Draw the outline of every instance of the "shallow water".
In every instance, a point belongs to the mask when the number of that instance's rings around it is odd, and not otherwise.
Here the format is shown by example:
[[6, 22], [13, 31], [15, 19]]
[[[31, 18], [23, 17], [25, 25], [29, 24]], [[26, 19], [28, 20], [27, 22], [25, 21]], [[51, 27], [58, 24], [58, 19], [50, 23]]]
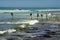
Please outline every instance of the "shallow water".
[[[1, 36], [0, 37], [2, 37], [2, 38], [0, 38], [1, 40], [4, 40], [9, 37], [9, 38], [12, 37], [12, 36], [14, 37], [17, 38], [16, 40], [18, 40], [18, 38], [19, 38], [19, 40], [22, 39], [23, 40], [24, 39], [25, 40], [26, 36], [30, 36], [34, 34], [35, 35], [35, 34], [38, 35], [38, 34], [41, 34], [40, 32], [42, 32], [42, 34], [44, 34], [44, 32], [41, 31], [50, 30], [53, 29], [55, 31], [55, 29], [59, 29], [58, 31], [60, 31], [60, 24], [58, 24], [56, 23], [56, 24], [52, 24], [52, 23], [40, 23], [40, 22], [33, 25], [29, 25], [29, 26], [34, 28], [34, 30], [29, 30], [29, 31], [28, 30], [25, 30], [25, 31], [20, 31], [20, 30], [16, 32], [10, 34], [10, 33], [7, 33], [5, 35]], [[14, 13], [13, 17], [11, 15], [10, 12], [0, 12], [0, 22], [18, 22], [18, 21], [21, 22], [26, 20], [31, 20], [31, 18], [29, 14], [30, 14], [30, 12], [13, 12]], [[39, 13], [39, 17], [38, 17], [38, 20], [46, 20], [46, 14], [48, 14], [48, 16], [47, 16], [48, 20], [55, 20], [56, 18], [54, 17], [53, 16], [51, 17], [51, 15], [49, 16], [50, 13], [52, 14], [52, 13], [60, 13], [60, 10], [57, 11], [57, 8], [56, 11], [51, 11], [51, 9], [47, 9], [47, 12], [46, 9], [42, 9], [46, 11], [40, 11], [38, 12], [36, 10], [38, 10], [38, 9], [35, 9], [33, 10], [31, 9], [32, 10], [32, 20], [37, 20], [37, 13]], [[47, 37], [36, 37], [36, 38], [29, 38], [29, 39], [27, 38], [26, 40], [28, 39], [28, 40], [60, 40], [60, 35], [59, 36], [58, 35], [54, 36], [53, 34], [51, 38], [47, 38]], [[8, 30], [8, 29], [11, 29], [20, 26], [21, 24], [0, 24], [0, 31], [2, 31], [2, 30]], [[22, 34], [23, 35], [25, 36], [21, 38], [21, 37], [17, 37]], [[12, 34], [14, 34], [17, 35], [17, 34], [20, 34], [18, 36], [13, 36]], [[34, 26], [35, 27], [38, 28], [38, 30], [35, 30]], [[53, 27], [53, 25], [58, 26], [58, 27]], [[30, 33], [25, 32], [25, 31], [28, 31], [29, 32], [30, 31]], [[43, 14], [43, 17], [41, 17], [41, 14]], [[4, 8], [3, 10], [5, 10]], [[49, 12], [48, 10], [50, 10]], [[60, 16], [59, 16], [60, 19]], [[52, 28], [51, 25], [52, 25]], [[5, 38], [5, 39], [2, 39]], [[19, 33], [19, 32], [21, 32]], [[16, 34], [16, 33], [18, 33]], [[10, 10], [11, 10], [11, 9]], [[30, 10], [30, 9], [29, 9]], [[39, 9], [40, 10], [40, 9]], [[36, 34], [37, 33], [37, 34]], [[15, 40], [15, 39], [14, 39]]]
[[13, 29], [13, 28], [18, 26], [19, 25], [21, 24], [0, 24], [0, 31], [9, 29]]
[[[9, 33], [5, 34], [6, 35], [1, 37], [6, 38], [10, 37], [8, 38], [14, 37], [16, 38], [11, 38], [15, 40], [15, 39], [18, 40], [22, 39], [23, 40], [23, 39], [26, 40], [60, 40], [60, 35], [59, 34], [57, 35], [51, 35], [51, 38], [40, 36], [38, 35], [43, 34], [45, 34], [44, 30], [45, 31], [46, 30], [53, 29], [55, 32], [55, 28], [56, 29], [60, 29], [60, 25], [59, 27], [60, 24], [53, 23], [55, 24], [51, 23], [37, 23], [33, 25], [30, 26], [35, 29], [30, 29], [26, 30], [22, 31], [24, 30], [20, 31], [17, 31], [13, 33], [7, 34]], [[36, 37], [30, 38], [29, 37], [33, 35], [36, 35]], [[51, 25], [59, 26], [58, 27], [54, 27], [52, 26], [51, 28]], [[10, 25], [7, 26], [11, 26], [12, 29], [13, 24], [12, 26]], [[25, 35], [21, 37], [21, 36], [18, 35]], [[4, 24], [3, 28], [5, 26]], [[29, 31], [29, 32], [26, 31], [30, 30]], [[2, 26], [2, 25], [1, 24], [1, 26]], [[14, 24], [14, 26], [15, 26], [15, 25]], [[38, 30], [39, 30], [39, 31], [38, 32]], [[58, 31], [59, 31], [60, 30], [58, 30]], [[21, 39], [18, 39], [19, 38]]]

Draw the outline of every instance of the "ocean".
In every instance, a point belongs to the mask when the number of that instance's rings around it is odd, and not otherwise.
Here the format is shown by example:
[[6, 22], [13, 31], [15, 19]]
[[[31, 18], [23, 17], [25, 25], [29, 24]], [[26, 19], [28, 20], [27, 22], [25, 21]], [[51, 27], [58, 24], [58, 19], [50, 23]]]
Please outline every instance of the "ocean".
[[[49, 7], [45, 8], [27, 8], [29, 7], [25, 8], [15, 7], [0, 7], [0, 22], [19, 22], [17, 21], [22, 22], [26, 20], [36, 20], [37, 20], [37, 12], [39, 15], [38, 20], [41, 20], [41, 19], [46, 20], [46, 14], [48, 14], [48, 18], [47, 16], [48, 20], [53, 19], [52, 17], [51, 19], [51, 14], [56, 13], [60, 13], [60, 9], [58, 8], [47, 8]], [[16, 25], [14, 24], [8, 24], [10, 25], [6, 24], [0, 24], [0, 30], [4, 30], [9, 28], [16, 27]], [[13, 17], [11, 16], [11, 12], [13, 12]], [[32, 19], [31, 18], [30, 13], [32, 13]], [[43, 16], [44, 17], [41, 17], [41, 13]], [[17, 25], [18, 25], [18, 24], [17, 23]]]
[[[54, 7], [50, 8], [48, 6], [47, 8], [33, 8], [33, 7], [32, 8], [28, 8], [28, 7], [27, 8], [22, 8], [22, 7], [0, 7], [0, 35], [2, 33], [3, 34], [4, 33], [4, 35], [3, 36], [0, 36], [1, 37], [0, 40], [11, 40], [12, 39], [12, 40], [37, 40], [38, 39], [38, 40], [60, 40], [60, 36], [58, 36], [60, 32], [60, 23], [59, 20], [60, 20], [60, 8], [54, 8]], [[14, 32], [11, 33], [12, 29], [16, 28], [16, 27], [24, 27], [25, 26], [31, 27], [32, 29], [25, 30], [23, 31], [23, 30], [21, 31], [21, 30], [18, 30], [18, 31]], [[44, 36], [45, 35], [46, 37], [41, 37], [42, 34]], [[51, 38], [47, 38], [51, 36], [53, 36]], [[47, 21], [52, 21], [52, 22], [47, 22]], [[59, 21], [55, 23], [55, 21]], [[55, 31], [56, 31], [56, 34], [55, 34]], [[15, 31], [15, 30], [12, 30]], [[47, 32], [46, 32], [47, 29]], [[48, 31], [51, 30], [51, 31]], [[53, 35], [50, 35], [53, 34]], [[52, 33], [51, 32], [52, 31]], [[47, 32], [49, 32], [47, 33]], [[21, 37], [21, 36], [23, 36]], [[53, 21], [52, 20], [53, 20]], [[44, 21], [44, 22], [43, 22]], [[59, 23], [58, 22], [59, 22]], [[10, 30], [11, 29], [11, 30]], [[7, 31], [6, 30], [7, 30]], [[5, 31], [6, 31], [6, 32]], [[4, 33], [5, 32], [5, 33]], [[51, 34], [50, 34], [51, 33]], [[46, 34], [46, 35], [45, 35]], [[47, 35], [47, 36], [46, 35]]]

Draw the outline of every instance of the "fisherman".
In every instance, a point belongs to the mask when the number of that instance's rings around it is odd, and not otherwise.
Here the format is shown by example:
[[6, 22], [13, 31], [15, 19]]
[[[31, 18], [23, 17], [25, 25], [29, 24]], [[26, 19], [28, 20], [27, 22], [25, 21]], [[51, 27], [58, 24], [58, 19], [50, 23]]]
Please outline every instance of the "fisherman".
[[12, 20], [13, 22], [13, 12], [11, 12]]
[[30, 16], [32, 20], [32, 13], [30, 13]]
[[30, 16], [32, 16], [32, 13], [30, 13]]
[[42, 17], [43, 17], [42, 13], [41, 16]]
[[39, 14], [37, 12], [37, 19], [38, 21]]
[[13, 12], [11, 12], [11, 16], [13, 16]]
[[43, 22], [42, 16], [43, 18], [43, 14], [41, 14], [41, 18]]
[[37, 12], [37, 17], [39, 17], [39, 14]]

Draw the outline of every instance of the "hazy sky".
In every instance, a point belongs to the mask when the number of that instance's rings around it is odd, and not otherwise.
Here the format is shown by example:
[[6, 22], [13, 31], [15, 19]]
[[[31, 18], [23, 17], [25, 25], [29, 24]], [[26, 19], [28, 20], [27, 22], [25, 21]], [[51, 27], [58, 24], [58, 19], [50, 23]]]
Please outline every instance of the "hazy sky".
[[0, 0], [0, 7], [60, 7], [60, 0]]

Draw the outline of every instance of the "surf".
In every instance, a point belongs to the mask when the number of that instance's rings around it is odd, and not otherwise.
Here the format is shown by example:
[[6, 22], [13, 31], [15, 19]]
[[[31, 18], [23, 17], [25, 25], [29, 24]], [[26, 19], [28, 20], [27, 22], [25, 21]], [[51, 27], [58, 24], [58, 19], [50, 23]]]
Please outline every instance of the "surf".
[[17, 9], [13, 10], [0, 10], [0, 12], [31, 12], [31, 10], [22, 10]]

